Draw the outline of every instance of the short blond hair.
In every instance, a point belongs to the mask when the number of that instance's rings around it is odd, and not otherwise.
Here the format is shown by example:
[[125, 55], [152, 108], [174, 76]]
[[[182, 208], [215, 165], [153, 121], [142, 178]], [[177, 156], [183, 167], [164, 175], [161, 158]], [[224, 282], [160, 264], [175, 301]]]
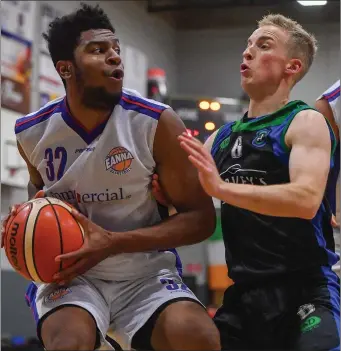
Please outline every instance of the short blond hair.
[[308, 71], [311, 66], [316, 54], [317, 50], [317, 41], [313, 34], [307, 32], [300, 24], [293, 20], [289, 18], [279, 14], [270, 14], [263, 17], [258, 23], [258, 28], [265, 26], [276, 26], [284, 30], [288, 33], [290, 37], [289, 42], [289, 55], [292, 57], [296, 57], [302, 60], [303, 64], [303, 70], [296, 79], [296, 83], [303, 78]]

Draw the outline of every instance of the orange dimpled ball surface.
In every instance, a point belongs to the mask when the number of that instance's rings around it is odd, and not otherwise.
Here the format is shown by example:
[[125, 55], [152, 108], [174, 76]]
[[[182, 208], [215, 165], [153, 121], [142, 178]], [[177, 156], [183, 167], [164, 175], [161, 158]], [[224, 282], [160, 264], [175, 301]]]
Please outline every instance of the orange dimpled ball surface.
[[84, 239], [84, 233], [83, 229], [76, 219], [71, 214], [71, 206], [64, 202], [54, 198], [46, 197], [31, 200], [25, 203], [17, 210], [17, 214], [9, 218], [6, 228], [4, 245], [7, 258], [15, 271], [27, 279], [37, 282], [43, 282], [48, 283], [53, 281], [53, 275], [62, 269], [64, 269], [74, 263], [71, 259], [64, 263], [55, 261], [56, 256], [78, 250], [83, 245]]

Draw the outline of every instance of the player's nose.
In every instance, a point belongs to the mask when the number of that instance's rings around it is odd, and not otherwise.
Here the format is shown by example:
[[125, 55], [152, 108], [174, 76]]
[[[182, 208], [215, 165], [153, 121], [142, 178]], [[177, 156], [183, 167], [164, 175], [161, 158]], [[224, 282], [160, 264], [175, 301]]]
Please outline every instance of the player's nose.
[[113, 65], [117, 66], [121, 64], [122, 61], [120, 57], [115, 50], [112, 49], [110, 52], [109, 56], [108, 54], [107, 62], [109, 65]]
[[253, 58], [253, 56], [251, 52], [250, 47], [247, 47], [244, 51], [242, 57], [243, 55], [243, 59], [246, 60], [252, 60]]

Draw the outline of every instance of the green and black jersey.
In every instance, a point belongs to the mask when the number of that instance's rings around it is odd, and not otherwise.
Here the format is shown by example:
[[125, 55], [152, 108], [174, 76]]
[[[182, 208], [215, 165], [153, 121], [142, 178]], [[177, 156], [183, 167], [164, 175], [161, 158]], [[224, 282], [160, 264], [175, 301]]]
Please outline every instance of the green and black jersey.
[[[226, 259], [229, 270], [229, 276], [236, 282], [250, 282], [269, 277], [282, 273], [297, 272], [316, 267], [335, 264], [339, 258], [334, 251], [334, 246], [333, 232], [330, 223], [330, 212], [325, 203], [322, 203], [315, 217], [311, 220], [296, 218], [266, 216], [221, 202], [221, 221], [226, 253]], [[285, 143], [285, 135], [291, 122], [300, 111], [313, 108], [301, 101], [292, 101], [275, 113], [256, 118], [247, 118], [246, 114], [241, 120], [229, 123], [220, 128], [212, 146], [212, 155], [222, 178], [225, 182], [243, 184], [251, 184], [261, 186], [286, 183], [290, 182], [289, 173], [289, 162], [290, 150]], [[331, 138], [335, 145], [335, 136], [330, 128]], [[331, 156], [331, 167], [334, 160]], [[318, 159], [315, 166], [318, 167]]]

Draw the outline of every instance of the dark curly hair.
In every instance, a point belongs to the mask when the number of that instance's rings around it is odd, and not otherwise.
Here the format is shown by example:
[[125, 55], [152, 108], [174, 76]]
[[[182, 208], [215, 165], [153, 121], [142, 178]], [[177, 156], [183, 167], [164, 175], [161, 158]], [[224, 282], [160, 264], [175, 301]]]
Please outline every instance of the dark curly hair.
[[47, 41], [49, 51], [55, 67], [59, 60], [74, 60], [74, 49], [78, 46], [81, 34], [83, 32], [94, 29], [107, 29], [115, 33], [115, 30], [108, 17], [101, 8], [97, 4], [95, 7], [81, 2], [81, 7], [73, 13], [63, 16], [60, 18], [55, 18], [49, 25], [48, 32], [43, 34], [43, 38]]

